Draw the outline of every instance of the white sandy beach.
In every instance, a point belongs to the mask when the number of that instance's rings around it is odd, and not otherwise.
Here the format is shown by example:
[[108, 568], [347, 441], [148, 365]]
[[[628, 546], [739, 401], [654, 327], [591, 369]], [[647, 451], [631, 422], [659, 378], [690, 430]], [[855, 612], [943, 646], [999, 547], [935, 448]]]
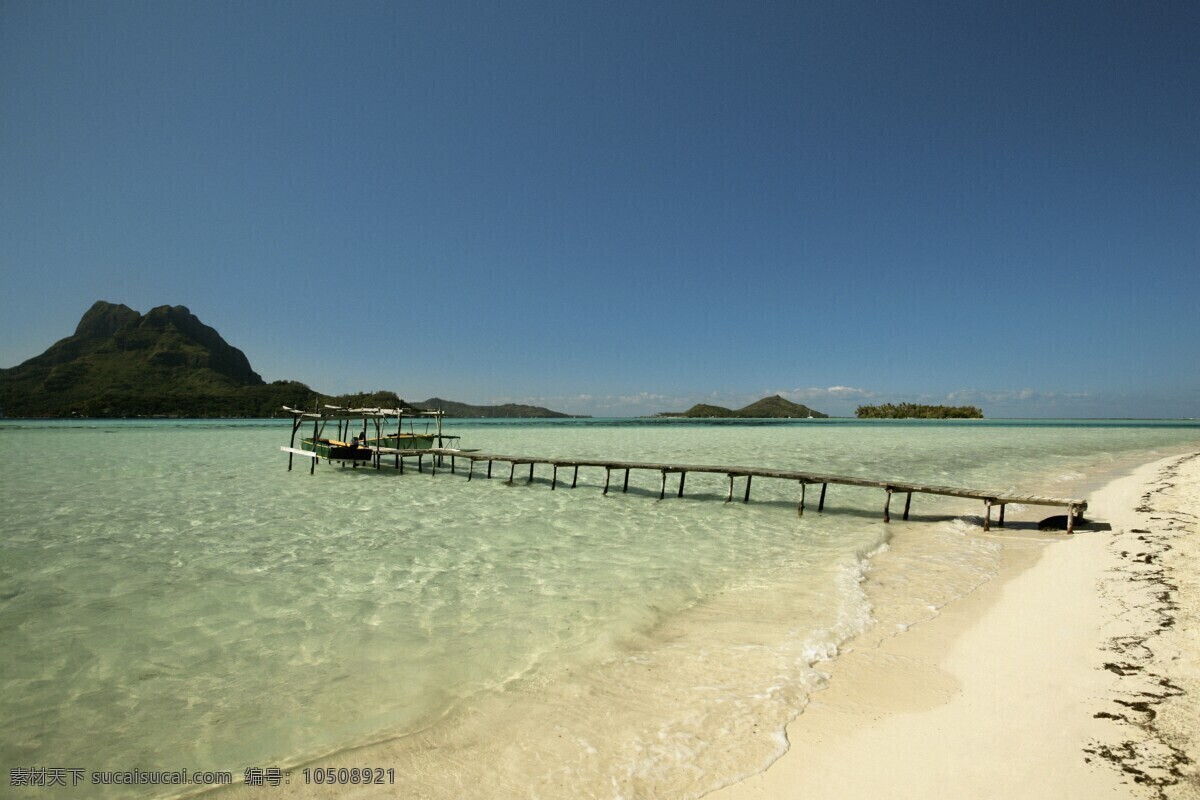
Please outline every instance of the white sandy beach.
[[709, 795], [714, 800], [820, 797], [841, 798], [987, 798], [1200, 797], [1196, 759], [1200, 752], [1200, 544], [1196, 536], [1200, 510], [1200, 454], [1148, 463], [1090, 496], [1089, 519], [1111, 525], [1111, 530], [1089, 530], [1072, 536], [1014, 532], [1001, 576], [943, 610], [939, 616], [873, 648], [848, 651], [830, 665], [831, 683], [788, 728], [789, 751], [765, 772]]

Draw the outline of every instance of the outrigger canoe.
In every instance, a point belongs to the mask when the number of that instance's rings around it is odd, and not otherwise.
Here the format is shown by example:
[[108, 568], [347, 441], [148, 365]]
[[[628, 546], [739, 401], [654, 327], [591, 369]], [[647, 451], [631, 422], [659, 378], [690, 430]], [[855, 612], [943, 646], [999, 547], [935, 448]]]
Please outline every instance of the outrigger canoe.
[[[361, 462], [373, 462], [378, 466], [380, 456], [398, 454], [404, 451], [417, 451], [445, 447], [461, 437], [444, 435], [442, 427], [444, 412], [407, 408], [354, 408], [326, 405], [313, 412], [284, 406], [284, 410], [294, 416], [290, 446], [280, 448], [289, 453], [289, 470], [292, 454], [312, 457], [314, 466], [319, 459], [357, 466]], [[312, 429], [310, 435], [297, 437], [303, 424], [312, 421]], [[414, 422], [419, 419], [425, 423], [425, 432], [416, 432]], [[334, 424], [335, 431], [325, 434], [330, 423]], [[409, 431], [404, 431], [404, 423], [407, 418]], [[429, 431], [430, 424], [436, 424], [435, 430]], [[394, 426], [394, 432], [386, 432]]]

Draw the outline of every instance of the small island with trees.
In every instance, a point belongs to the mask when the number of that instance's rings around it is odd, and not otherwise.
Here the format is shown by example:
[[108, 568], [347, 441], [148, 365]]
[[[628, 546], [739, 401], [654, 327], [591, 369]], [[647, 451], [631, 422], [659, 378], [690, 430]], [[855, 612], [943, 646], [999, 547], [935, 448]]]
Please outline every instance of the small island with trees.
[[856, 410], [857, 418], [894, 419], [983, 419], [984, 415], [979, 407], [967, 406], [925, 405], [909, 403], [888, 404], [872, 406], [859, 406]]

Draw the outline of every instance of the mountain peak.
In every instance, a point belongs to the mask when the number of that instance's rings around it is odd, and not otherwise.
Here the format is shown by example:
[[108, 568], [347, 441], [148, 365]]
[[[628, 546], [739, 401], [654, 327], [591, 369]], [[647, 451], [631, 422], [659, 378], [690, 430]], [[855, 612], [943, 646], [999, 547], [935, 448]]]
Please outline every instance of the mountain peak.
[[0, 369], [0, 402], [9, 413], [59, 414], [94, 409], [107, 416], [107, 408], [161, 408], [163, 398], [224, 396], [241, 388], [264, 386], [264, 381], [253, 369], [242, 351], [228, 344], [216, 330], [204, 324], [184, 306], [160, 306], [143, 315], [125, 305], [101, 300], [93, 304], [81, 317], [74, 334], [59, 341], [40, 354], [11, 369]]
[[135, 324], [142, 316], [124, 304], [115, 304], [100, 300], [93, 304], [80, 320], [73, 336], [86, 339], [104, 339], [110, 337], [123, 327], [130, 324]]

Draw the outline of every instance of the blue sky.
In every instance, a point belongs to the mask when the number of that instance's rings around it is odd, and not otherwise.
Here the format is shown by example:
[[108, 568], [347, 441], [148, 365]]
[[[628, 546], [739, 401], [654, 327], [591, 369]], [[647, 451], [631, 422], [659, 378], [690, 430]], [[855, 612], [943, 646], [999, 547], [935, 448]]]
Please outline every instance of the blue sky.
[[4, 2], [0, 2], [0, 271], [7, 298], [0, 316], [0, 366], [14, 366], [68, 333], [97, 298], [145, 310], [160, 304], [185, 305], [243, 351], [265, 379], [299, 379], [326, 393], [391, 388], [412, 401], [435, 395], [471, 402], [532, 402], [575, 413], [621, 416], [684, 408], [700, 400], [738, 406], [774, 392], [839, 415], [861, 403], [909, 400], [979, 404], [989, 416], [1200, 416], [1200, 6], [1194, 2], [766, 2], [592, 3]]

